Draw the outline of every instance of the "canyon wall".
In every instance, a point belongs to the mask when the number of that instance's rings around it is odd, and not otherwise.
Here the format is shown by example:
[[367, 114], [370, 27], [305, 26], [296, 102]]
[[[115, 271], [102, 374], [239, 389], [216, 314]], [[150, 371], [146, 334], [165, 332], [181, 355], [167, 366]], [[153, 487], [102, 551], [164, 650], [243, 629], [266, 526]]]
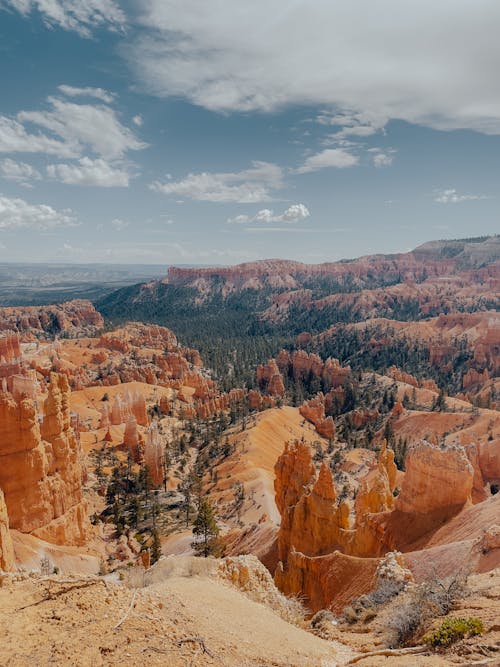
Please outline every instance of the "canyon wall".
[[57, 305], [8, 307], [0, 308], [0, 331], [12, 330], [30, 338], [49, 338], [60, 333], [69, 336], [91, 335], [104, 326], [104, 321], [101, 315], [95, 309], [90, 300], [78, 299]]

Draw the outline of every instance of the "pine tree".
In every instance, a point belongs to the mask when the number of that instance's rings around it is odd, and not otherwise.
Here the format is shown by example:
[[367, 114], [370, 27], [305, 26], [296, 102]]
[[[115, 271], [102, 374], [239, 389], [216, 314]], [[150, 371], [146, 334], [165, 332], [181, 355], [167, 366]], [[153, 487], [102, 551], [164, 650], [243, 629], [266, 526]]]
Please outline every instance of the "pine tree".
[[219, 531], [212, 507], [208, 499], [204, 498], [201, 502], [197, 517], [193, 527], [193, 534], [196, 538], [192, 543], [192, 547], [195, 551], [197, 555], [202, 555], [206, 558], [210, 555], [217, 555], [220, 550], [220, 545], [218, 539]]

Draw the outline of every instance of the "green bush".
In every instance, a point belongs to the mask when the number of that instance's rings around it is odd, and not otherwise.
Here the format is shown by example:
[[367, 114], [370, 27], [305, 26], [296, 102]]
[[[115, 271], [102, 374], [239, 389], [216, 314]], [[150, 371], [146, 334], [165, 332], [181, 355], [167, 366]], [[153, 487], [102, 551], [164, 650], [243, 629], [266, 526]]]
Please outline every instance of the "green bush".
[[485, 631], [482, 621], [477, 618], [453, 618], [451, 617], [444, 620], [438, 628], [426, 634], [422, 640], [427, 644], [436, 647], [448, 647], [453, 643], [467, 636], [476, 636], [484, 633]]

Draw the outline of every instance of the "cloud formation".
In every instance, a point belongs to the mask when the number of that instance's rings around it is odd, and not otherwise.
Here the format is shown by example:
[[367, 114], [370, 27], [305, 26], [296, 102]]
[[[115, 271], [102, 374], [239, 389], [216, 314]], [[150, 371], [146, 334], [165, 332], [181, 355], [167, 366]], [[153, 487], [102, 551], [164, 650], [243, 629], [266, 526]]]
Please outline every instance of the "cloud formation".
[[191, 173], [179, 181], [168, 180], [164, 182], [156, 181], [149, 186], [151, 190], [164, 194], [201, 201], [218, 202], [255, 203], [272, 200], [272, 192], [283, 187], [283, 171], [279, 166], [269, 162], [254, 161], [251, 168], [237, 172], [218, 173], [204, 172], [197, 174]]
[[48, 176], [65, 184], [76, 185], [104, 187], [128, 187], [130, 178], [130, 175], [125, 168], [119, 166], [115, 166], [100, 158], [93, 160], [87, 157], [83, 157], [74, 164], [63, 163], [47, 165], [47, 172]]
[[[122, 51], [147, 91], [163, 97], [180, 96], [196, 104], [215, 111], [272, 111], [294, 105], [322, 106], [333, 109], [347, 109], [381, 118], [399, 119], [440, 129], [468, 128], [487, 133], [500, 133], [500, 88], [497, 74], [500, 46], [497, 33], [500, 20], [500, 4], [495, 0], [449, 0], [403, 3], [398, 0], [339, 2], [271, 0], [255, 0], [251, 3], [195, 0], [141, 0], [139, 21], [145, 28], [131, 48]], [[370, 132], [359, 125], [350, 134]]]
[[58, 86], [58, 90], [66, 96], [75, 97], [83, 96], [84, 97], [92, 97], [98, 99], [108, 104], [113, 102], [114, 98], [113, 94], [100, 87], [75, 87], [63, 84]]
[[227, 223], [246, 224], [254, 222], [259, 223], [283, 223], [292, 224], [304, 220], [310, 216], [310, 213], [307, 207], [301, 203], [290, 205], [282, 214], [275, 214], [271, 209], [263, 209], [259, 211], [253, 216], [243, 215], [239, 215], [233, 218], [229, 218]]
[[452, 188], [450, 189], [436, 190], [434, 198], [435, 202], [443, 204], [452, 204], [461, 203], [467, 201], [471, 201], [484, 199], [488, 198], [484, 195], [468, 194], [462, 194], [458, 193], [456, 189]]
[[[54, 97], [48, 97], [49, 109], [33, 111], [20, 111], [15, 118], [0, 116], [0, 152], [8, 152], [43, 153], [65, 158], [79, 158], [88, 149], [104, 158], [113, 159], [120, 158], [128, 151], [133, 151], [145, 148], [146, 144], [138, 139], [132, 131], [121, 123], [116, 113], [111, 107], [103, 105], [79, 104]], [[29, 129], [30, 125], [37, 127], [35, 131]]]
[[331, 149], [326, 149], [318, 153], [307, 158], [303, 164], [295, 172], [301, 174], [317, 171], [321, 169], [333, 167], [336, 168], [346, 168], [359, 165], [359, 157], [341, 148], [335, 148]]
[[38, 12], [47, 26], [52, 27], [58, 27], [68, 30], [75, 31], [83, 37], [90, 37], [94, 29], [101, 27], [114, 31], [123, 30], [126, 22], [126, 17], [119, 5], [112, 0], [3, 0], [0, 4], [0, 8], [4, 7], [16, 10], [25, 16]]
[[72, 211], [68, 210], [58, 211], [48, 205], [42, 204], [30, 204], [24, 200], [19, 198], [11, 198], [0, 195], [0, 230], [32, 229], [38, 231], [48, 231], [57, 228], [74, 226], [77, 224]]
[[26, 163], [15, 161], [9, 158], [7, 158], [0, 161], [0, 176], [5, 179], [27, 185], [32, 181], [41, 179], [41, 174], [37, 169]]

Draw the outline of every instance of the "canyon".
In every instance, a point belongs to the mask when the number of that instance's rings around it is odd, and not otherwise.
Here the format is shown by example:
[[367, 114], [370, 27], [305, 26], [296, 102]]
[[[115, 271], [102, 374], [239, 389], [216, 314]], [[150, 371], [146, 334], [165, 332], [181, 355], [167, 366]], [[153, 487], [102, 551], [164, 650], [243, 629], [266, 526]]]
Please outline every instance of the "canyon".
[[[89, 586], [100, 586], [104, 576], [118, 586], [115, 597], [123, 602], [126, 577], [153, 577], [140, 597], [145, 606], [158, 603], [155, 591], [168, 579], [176, 595], [184, 596], [197, 623], [201, 623], [190, 586], [201, 571], [203, 593], [242, 613], [255, 614], [244, 595], [257, 596], [274, 613], [300, 599], [306, 624], [327, 611], [344, 629], [335, 635], [336, 646], [308, 635], [295, 637], [319, 660], [337, 653], [344, 664], [357, 655], [341, 638], [352, 640], [345, 611], [390, 582], [399, 588], [390, 604], [436, 577], [444, 581], [466, 567], [470, 577], [497, 576], [500, 560], [500, 392], [499, 242], [494, 238], [469, 241], [431, 243], [404, 254], [317, 265], [274, 260], [229, 267], [169, 269], [167, 278], [117, 290], [94, 304], [81, 298], [55, 305], [0, 308], [0, 569], [9, 589], [30, 600], [40, 592], [44, 577], [83, 577]], [[203, 567], [193, 553], [198, 541], [193, 529], [204, 500], [214, 513], [213, 555]], [[295, 664], [312, 664], [305, 653]]]

